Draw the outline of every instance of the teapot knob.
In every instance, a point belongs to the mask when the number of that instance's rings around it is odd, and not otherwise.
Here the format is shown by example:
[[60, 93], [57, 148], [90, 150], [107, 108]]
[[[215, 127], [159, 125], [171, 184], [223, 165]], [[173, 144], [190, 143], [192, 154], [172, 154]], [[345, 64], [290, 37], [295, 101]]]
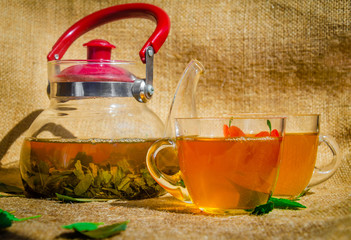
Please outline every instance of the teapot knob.
[[92, 60], [110, 60], [111, 58], [111, 50], [116, 47], [108, 42], [108, 41], [100, 39], [94, 39], [82, 45], [87, 47], [87, 59]]

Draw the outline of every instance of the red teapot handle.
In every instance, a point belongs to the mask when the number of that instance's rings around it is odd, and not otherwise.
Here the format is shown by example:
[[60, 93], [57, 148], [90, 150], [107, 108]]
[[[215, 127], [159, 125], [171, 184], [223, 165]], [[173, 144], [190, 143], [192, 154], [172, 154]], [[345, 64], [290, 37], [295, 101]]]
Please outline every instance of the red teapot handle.
[[146, 18], [155, 21], [157, 24], [156, 28], [153, 33], [141, 49], [139, 53], [142, 62], [146, 63], [145, 56], [147, 47], [152, 46], [156, 54], [167, 38], [170, 28], [170, 21], [168, 16], [165, 11], [158, 7], [150, 4], [137, 3], [118, 5], [103, 9], [93, 13], [83, 18], [69, 28], [57, 41], [50, 52], [47, 56], [47, 61], [57, 60], [61, 59], [71, 44], [79, 37], [85, 33], [101, 25], [117, 20], [131, 18]]

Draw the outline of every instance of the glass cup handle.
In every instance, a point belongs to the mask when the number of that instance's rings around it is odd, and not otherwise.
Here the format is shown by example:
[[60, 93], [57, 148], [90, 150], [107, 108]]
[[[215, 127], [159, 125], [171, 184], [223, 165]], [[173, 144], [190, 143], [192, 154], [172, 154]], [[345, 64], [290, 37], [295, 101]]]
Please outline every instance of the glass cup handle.
[[178, 199], [185, 202], [191, 202], [189, 195], [182, 179], [180, 171], [173, 175], [166, 174], [159, 170], [156, 163], [156, 158], [158, 153], [162, 150], [166, 148], [173, 148], [176, 152], [176, 146], [173, 140], [169, 139], [161, 139], [152, 144], [147, 153], [146, 160], [146, 164], [149, 171], [151, 175], [158, 184], [162, 187], [168, 192]]
[[332, 161], [328, 164], [325, 166], [321, 167], [315, 166], [311, 181], [307, 187], [307, 189], [308, 189], [325, 181], [331, 177], [335, 172], [339, 166], [341, 162], [340, 152], [339, 147], [337, 143], [333, 137], [324, 135], [320, 135], [319, 138], [319, 146], [323, 143], [325, 143], [329, 148], [333, 155]]

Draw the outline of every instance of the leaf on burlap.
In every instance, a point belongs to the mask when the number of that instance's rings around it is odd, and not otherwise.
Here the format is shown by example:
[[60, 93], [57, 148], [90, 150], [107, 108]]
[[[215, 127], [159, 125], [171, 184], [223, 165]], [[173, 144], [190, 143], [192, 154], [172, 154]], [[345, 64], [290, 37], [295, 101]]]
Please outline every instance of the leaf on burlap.
[[105, 223], [101, 223], [83, 222], [79, 222], [68, 225], [62, 226], [65, 229], [70, 229], [75, 230], [80, 232], [81, 231], [91, 231], [97, 229], [99, 225], [103, 225]]
[[270, 200], [274, 204], [274, 208], [287, 209], [301, 208], [305, 208], [307, 207], [295, 201], [290, 200], [286, 199], [278, 198], [271, 197]]
[[0, 229], [3, 229], [11, 226], [12, 225], [12, 221], [4, 212], [0, 212]]
[[269, 201], [268, 203], [261, 205], [257, 206], [253, 211], [251, 214], [254, 215], [261, 215], [266, 214], [272, 211], [274, 207], [274, 204], [273, 203]]
[[251, 214], [256, 215], [261, 215], [266, 214], [273, 210], [274, 208], [283, 209], [289, 209], [293, 210], [299, 208], [305, 208], [307, 207], [295, 201], [286, 199], [278, 198], [271, 197], [267, 203], [256, 207]]
[[85, 199], [79, 198], [75, 198], [68, 196], [63, 195], [56, 193], [56, 195], [59, 201], [60, 200], [64, 202], [66, 201], [67, 202], [92, 202], [92, 199]]
[[83, 202], [81, 203], [88, 202], [105, 202], [111, 200], [111, 199], [94, 198], [76, 198], [68, 196], [55, 193], [57, 197], [57, 199], [62, 201], [63, 202]]
[[13, 221], [23, 221], [27, 220], [41, 217], [41, 215], [39, 215], [23, 218], [18, 218], [16, 217], [12, 214], [8, 212], [1, 209], [0, 210], [0, 229], [9, 227], [11, 226]]
[[62, 226], [63, 228], [68, 229], [72, 229], [81, 234], [87, 237], [97, 239], [106, 238], [121, 233], [121, 232], [126, 230], [129, 220], [126, 221], [109, 225], [98, 228], [98, 225], [101, 225], [101, 223], [75, 223], [70, 225]]

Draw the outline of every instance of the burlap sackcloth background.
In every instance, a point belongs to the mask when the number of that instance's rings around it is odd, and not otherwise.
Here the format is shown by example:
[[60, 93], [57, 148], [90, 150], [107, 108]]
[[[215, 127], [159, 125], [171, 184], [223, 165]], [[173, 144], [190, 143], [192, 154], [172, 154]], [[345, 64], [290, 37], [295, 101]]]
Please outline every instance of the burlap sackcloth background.
[[[321, 113], [321, 132], [335, 137], [340, 146], [342, 163], [334, 176], [325, 183], [315, 188], [300, 201], [309, 208], [298, 211], [275, 210], [263, 217], [247, 216], [208, 216], [189, 206], [181, 203], [168, 196], [158, 199], [124, 202], [76, 204], [60, 204], [54, 201], [19, 198], [0, 198], [0, 208], [15, 212], [18, 217], [41, 214], [40, 219], [15, 224], [8, 231], [0, 233], [1, 239], [40, 239], [65, 238], [60, 225], [78, 221], [87, 221], [111, 223], [127, 219], [131, 220], [127, 231], [114, 239], [261, 239], [265, 238], [288, 239], [351, 239], [351, 155], [350, 151], [351, 135], [351, 6], [350, 0], [310, 1], [306, 0], [182, 1], [145, 1], [159, 6], [167, 12], [171, 19], [171, 31], [167, 40], [155, 58], [154, 72], [156, 93], [149, 105], [162, 119], [166, 119], [172, 94], [184, 68], [192, 58], [196, 58], [204, 64], [207, 73], [200, 79], [197, 95], [200, 116], [213, 116], [244, 112]], [[0, 120], [0, 182], [20, 186], [18, 175], [18, 160], [24, 132], [40, 111], [48, 106], [46, 91], [47, 78], [46, 55], [61, 34], [70, 26], [81, 18], [93, 12], [112, 5], [126, 3], [131, 1], [63, 0], [49, 0], [45, 1], [23, 0], [18, 1], [0, 0], [0, 33]], [[143, 19], [134, 19], [110, 23], [92, 31], [77, 40], [69, 49], [64, 59], [84, 59], [87, 51], [80, 45], [94, 38], [103, 38], [118, 46], [111, 58], [139, 61], [138, 52], [154, 29], [154, 23]]]

